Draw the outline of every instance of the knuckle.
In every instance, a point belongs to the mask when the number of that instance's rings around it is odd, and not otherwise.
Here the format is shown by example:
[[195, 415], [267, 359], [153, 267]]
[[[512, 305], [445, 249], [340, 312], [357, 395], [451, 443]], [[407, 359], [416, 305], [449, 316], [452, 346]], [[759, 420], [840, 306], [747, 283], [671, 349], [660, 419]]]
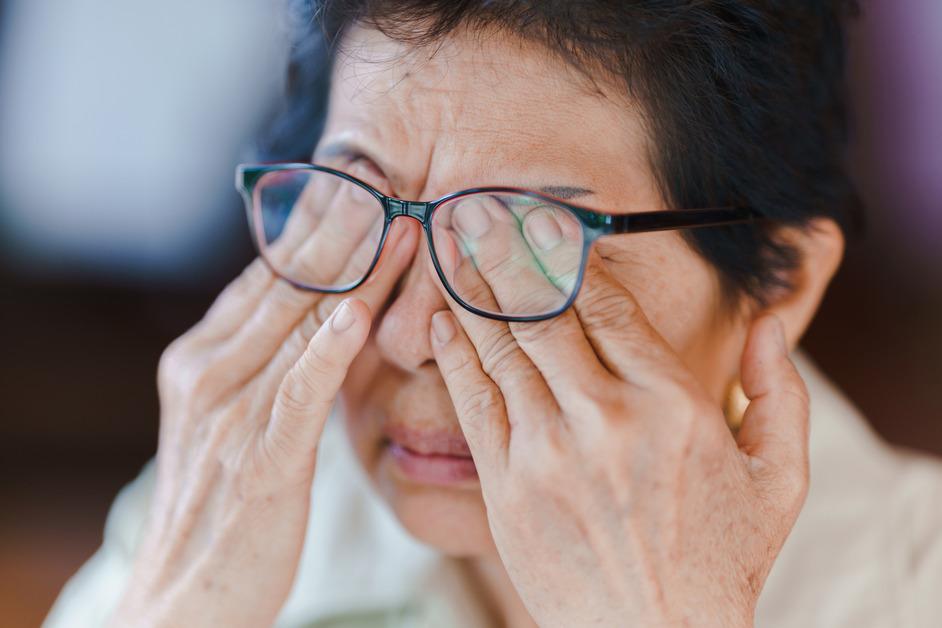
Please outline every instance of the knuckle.
[[583, 442], [593, 452], [609, 453], [604, 459], [615, 459], [623, 456], [625, 447], [637, 441], [641, 427], [638, 421], [632, 420], [634, 410], [629, 399], [620, 394], [586, 396], [580, 401], [577, 412], [583, 420], [580, 435]]
[[278, 311], [286, 310], [291, 311], [309, 304], [315, 298], [315, 293], [311, 293], [297, 288], [285, 281], [276, 281], [266, 297], [268, 306]]
[[487, 283], [470, 280], [471, 273], [476, 271], [471, 271], [467, 264], [461, 264], [455, 272], [454, 285], [462, 285], [462, 299], [467, 302], [472, 303], [487, 303], [493, 296]]
[[246, 266], [235, 283], [241, 280], [243, 283], [253, 285], [267, 282], [274, 276], [265, 261], [260, 257], [256, 257], [253, 261]]
[[481, 359], [482, 369], [490, 376], [496, 379], [507, 374], [512, 374], [515, 370], [515, 366], [519, 364], [518, 348], [512, 335], [506, 327], [498, 327], [484, 337], [481, 343]]
[[305, 451], [305, 446], [297, 439], [291, 438], [288, 432], [284, 430], [267, 430], [263, 438], [258, 440], [259, 455], [266, 469], [273, 470], [277, 476], [286, 479], [301, 477], [306, 477], [308, 469], [313, 470], [313, 465], [316, 459], [316, 449]]
[[603, 390], [585, 392], [579, 399], [579, 413], [593, 422], [609, 425], [621, 425], [628, 424], [627, 420], [630, 415], [630, 409], [626, 399], [619, 394], [612, 394]]
[[503, 398], [494, 385], [478, 385], [469, 390], [465, 390], [458, 408], [461, 415], [468, 419], [486, 420], [502, 408]]
[[[804, 380], [795, 371], [794, 377], [790, 383], [785, 389], [785, 393], [794, 397], [798, 404], [802, 409], [807, 410], [810, 406], [810, 395]], [[794, 369], [793, 365], [791, 368]]]
[[808, 468], [806, 464], [794, 464], [782, 469], [779, 485], [781, 504], [789, 511], [799, 509], [804, 502], [809, 488], [810, 481], [810, 476]]
[[[586, 324], [599, 327], [615, 325], [624, 325], [644, 317], [638, 305], [631, 296], [623, 292], [600, 289], [590, 291], [583, 308], [585, 314]], [[591, 275], [596, 275], [601, 272], [597, 269], [587, 270], [587, 275], [584, 281], [586, 285], [594, 285]]]
[[563, 320], [568, 314], [564, 313], [563, 315], [546, 320], [524, 323], [511, 323], [510, 327], [512, 330], [513, 338], [525, 344], [536, 342], [552, 335], [555, 336], [566, 333], [567, 326], [562, 324]]
[[173, 393], [185, 396], [190, 396], [197, 390], [204, 388], [207, 384], [206, 370], [202, 360], [197, 356], [191, 346], [190, 336], [184, 334], [169, 345], [162, 353], [158, 362], [158, 390], [163, 393]]
[[463, 374], [472, 370], [472, 357], [467, 351], [452, 351], [450, 355], [447, 355], [447, 359], [443, 359], [439, 365], [446, 380], [454, 380], [460, 378]]
[[239, 299], [246, 297], [258, 287], [267, 284], [273, 276], [268, 267], [260, 257], [256, 257], [251, 263], [247, 265], [237, 277], [226, 285], [207, 313], [212, 314], [222, 303], [230, 298]]
[[183, 335], [169, 344], [161, 354], [158, 361], [158, 382], [161, 387], [167, 387], [172, 383], [174, 374], [179, 372], [185, 364], [187, 358], [186, 353], [186, 348]]
[[281, 410], [288, 413], [293, 414], [303, 412], [307, 405], [305, 401], [304, 386], [296, 374], [289, 372], [278, 396], [278, 403]]
[[324, 350], [324, 348], [314, 343], [302, 355], [296, 368], [295, 376], [299, 384], [306, 386], [309, 390], [316, 390], [325, 380], [329, 381], [337, 375], [343, 368], [339, 361], [335, 357]]
[[613, 324], [624, 323], [631, 320], [634, 314], [634, 309], [630, 305], [630, 301], [622, 295], [614, 293], [600, 293], [595, 294], [586, 304], [587, 319], [589, 323], [598, 326], [608, 326]]

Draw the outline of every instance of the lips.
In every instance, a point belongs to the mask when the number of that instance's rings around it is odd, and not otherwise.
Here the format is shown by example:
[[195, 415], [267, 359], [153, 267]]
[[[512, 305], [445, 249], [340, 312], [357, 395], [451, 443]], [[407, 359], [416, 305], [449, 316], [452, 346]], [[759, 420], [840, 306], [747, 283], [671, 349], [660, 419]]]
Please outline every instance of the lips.
[[437, 455], [470, 458], [471, 452], [464, 437], [447, 431], [407, 427], [399, 424], [389, 424], [383, 427], [383, 434], [391, 441], [417, 454], [426, 455]]
[[388, 441], [385, 453], [388, 457], [397, 475], [413, 483], [456, 487], [462, 485], [476, 485], [478, 475], [465, 438], [446, 431], [412, 428], [393, 424], [385, 426], [383, 431]]

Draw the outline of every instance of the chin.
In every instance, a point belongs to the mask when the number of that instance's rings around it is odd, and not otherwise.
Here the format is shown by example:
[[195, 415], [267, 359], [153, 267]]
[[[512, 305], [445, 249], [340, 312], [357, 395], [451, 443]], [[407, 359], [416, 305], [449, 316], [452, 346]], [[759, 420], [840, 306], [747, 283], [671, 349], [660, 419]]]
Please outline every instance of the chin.
[[450, 556], [459, 557], [478, 557], [497, 553], [488, 526], [485, 508], [480, 490], [457, 489], [438, 486], [421, 485], [400, 479], [382, 464], [373, 478], [380, 494], [389, 505], [404, 528], [416, 539]]
[[[474, 557], [496, 554], [489, 528], [479, 482], [469, 455], [453, 439], [427, 429], [388, 429], [389, 421], [354, 413], [346, 416], [346, 431], [356, 455], [378, 493], [387, 503], [404, 528], [416, 539], [448, 555], [456, 557]], [[389, 432], [397, 437], [391, 439]]]

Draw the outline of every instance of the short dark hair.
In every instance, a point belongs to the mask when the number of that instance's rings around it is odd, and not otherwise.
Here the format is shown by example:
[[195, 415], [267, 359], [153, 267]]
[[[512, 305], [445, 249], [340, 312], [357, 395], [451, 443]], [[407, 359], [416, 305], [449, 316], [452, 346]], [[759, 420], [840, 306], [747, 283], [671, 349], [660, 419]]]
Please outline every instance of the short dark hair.
[[860, 203], [843, 166], [847, 132], [843, 19], [858, 11], [855, 0], [308, 0], [292, 5], [301, 28], [289, 68], [286, 103], [263, 146], [269, 158], [308, 159], [322, 129], [334, 45], [352, 23], [361, 23], [405, 43], [420, 46], [434, 44], [457, 29], [498, 29], [542, 44], [586, 74], [614, 81], [642, 106], [652, 141], [651, 165], [666, 203], [676, 208], [740, 205], [752, 207], [773, 220], [764, 223], [688, 231], [688, 242], [717, 269], [727, 297], [749, 296], [762, 304], [774, 288], [788, 287], [788, 273], [798, 263], [797, 252], [775, 235], [778, 225], [806, 226], [814, 217], [831, 217], [846, 233], [860, 223]]

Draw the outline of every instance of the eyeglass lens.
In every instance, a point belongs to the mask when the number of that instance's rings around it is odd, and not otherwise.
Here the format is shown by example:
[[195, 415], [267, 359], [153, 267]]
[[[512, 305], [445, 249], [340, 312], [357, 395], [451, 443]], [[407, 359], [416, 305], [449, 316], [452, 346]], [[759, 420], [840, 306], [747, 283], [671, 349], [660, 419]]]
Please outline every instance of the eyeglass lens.
[[268, 172], [255, 185], [254, 198], [257, 237], [263, 254], [278, 273], [293, 281], [315, 289], [342, 290], [353, 286], [366, 275], [379, 252], [385, 217], [382, 203], [363, 187], [333, 174], [317, 171], [288, 170]]
[[[584, 247], [582, 225], [568, 208], [521, 194], [478, 193], [448, 201], [435, 209], [430, 225], [434, 253], [451, 289], [465, 305], [487, 313], [517, 317], [543, 316], [563, 310], [578, 285]], [[382, 203], [366, 189], [337, 175], [318, 171], [290, 170], [268, 172], [259, 179], [253, 193], [255, 228], [262, 252], [278, 273], [295, 282], [314, 289], [345, 290], [363, 279], [378, 256], [385, 220]]]
[[438, 208], [432, 218], [433, 245], [440, 265], [454, 291], [466, 304], [487, 313], [519, 317], [540, 316], [556, 312], [565, 307], [577, 286], [582, 262], [584, 242], [581, 223], [568, 209], [523, 195], [485, 193], [456, 199]]

